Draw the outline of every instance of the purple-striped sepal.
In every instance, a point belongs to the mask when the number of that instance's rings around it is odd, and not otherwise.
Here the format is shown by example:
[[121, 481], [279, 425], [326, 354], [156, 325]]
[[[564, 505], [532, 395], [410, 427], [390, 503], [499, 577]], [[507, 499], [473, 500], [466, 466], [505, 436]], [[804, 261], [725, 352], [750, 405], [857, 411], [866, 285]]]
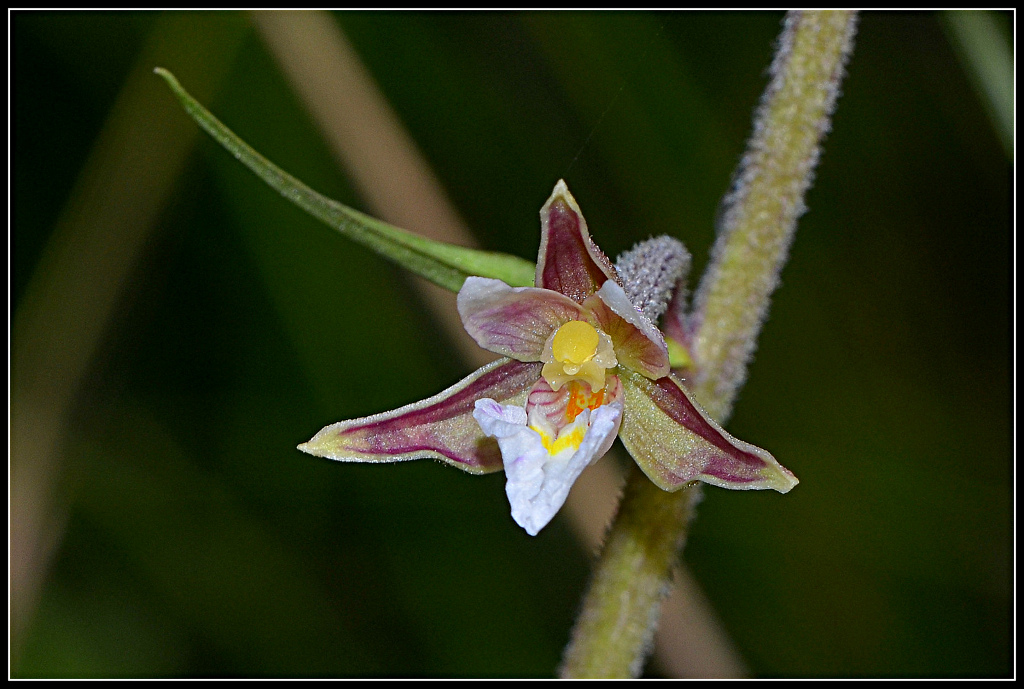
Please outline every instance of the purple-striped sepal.
[[424, 458], [435, 458], [474, 474], [489, 473], [503, 469], [501, 456], [497, 443], [486, 436], [473, 416], [475, 402], [482, 398], [489, 398], [510, 404], [524, 405], [529, 391], [540, 376], [542, 364], [501, 359], [483, 367], [453, 386], [430, 398], [387, 412], [367, 417], [335, 423], [324, 428], [309, 441], [297, 447], [304, 452], [339, 461], [366, 462], [391, 462]]
[[798, 483], [798, 479], [765, 450], [739, 440], [727, 433], [698, 406], [673, 374], [654, 381], [630, 372], [621, 372], [620, 376], [625, 398], [625, 411], [619, 435], [630, 454], [649, 478], [663, 490], [674, 491], [695, 480], [730, 489], [773, 489], [785, 494]]

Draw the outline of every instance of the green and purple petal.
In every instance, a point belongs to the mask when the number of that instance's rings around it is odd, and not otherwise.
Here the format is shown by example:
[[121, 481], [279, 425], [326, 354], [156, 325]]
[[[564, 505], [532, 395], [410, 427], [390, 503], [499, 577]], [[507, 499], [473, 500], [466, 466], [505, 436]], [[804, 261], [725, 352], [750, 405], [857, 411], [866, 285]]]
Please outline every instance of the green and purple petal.
[[659, 330], [632, 305], [622, 288], [614, 281], [607, 281], [595, 295], [586, 300], [584, 306], [597, 322], [597, 326], [611, 338], [619, 364], [652, 379], [660, 378], [669, 373], [669, 359], [667, 347]]
[[499, 448], [494, 439], [486, 437], [473, 416], [475, 401], [484, 398], [522, 406], [532, 385], [539, 379], [542, 365], [503, 359], [488, 364], [450, 388], [428, 399], [388, 412], [358, 419], [339, 422], [324, 428], [308, 442], [298, 446], [303, 452], [339, 461], [366, 462], [392, 462], [424, 458], [436, 458], [468, 472], [478, 474], [500, 471], [503, 467]]
[[552, 333], [569, 320], [584, 320], [582, 306], [558, 292], [532, 287], [513, 288], [498, 280], [470, 276], [458, 293], [457, 306], [466, 331], [484, 349], [521, 361], [541, 361], [545, 344]]
[[732, 437], [704, 413], [691, 399], [679, 382], [671, 375], [655, 380], [650, 380], [632, 372], [624, 371], [620, 374], [626, 401], [620, 436], [625, 446], [640, 467], [653, 482], [664, 490], [675, 491], [694, 479], [729, 489], [773, 489], [785, 494], [798, 483], [796, 477], [778, 463], [770, 453]]
[[609, 260], [591, 239], [583, 215], [563, 180], [559, 180], [553, 192], [541, 210], [541, 237], [536, 276], [536, 287], [557, 291], [580, 303], [596, 292], [608, 280], [617, 280], [615, 269]]

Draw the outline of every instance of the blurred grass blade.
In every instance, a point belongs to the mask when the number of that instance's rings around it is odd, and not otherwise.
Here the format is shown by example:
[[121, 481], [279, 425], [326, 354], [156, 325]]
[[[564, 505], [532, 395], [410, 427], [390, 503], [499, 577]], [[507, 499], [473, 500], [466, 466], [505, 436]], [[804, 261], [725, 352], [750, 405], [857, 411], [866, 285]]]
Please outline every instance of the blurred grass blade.
[[[133, 61], [123, 78], [104, 70], [103, 82], [113, 88], [109, 110], [95, 113], [98, 130], [79, 142], [75, 133], [57, 140], [70, 145], [68, 155], [81, 162], [52, 165], [75, 176], [62, 177], [71, 187], [59, 192], [46, 180], [42, 185], [47, 202], [61, 207], [25, 223], [21, 215], [10, 223], [11, 275], [14, 280], [14, 245], [31, 255], [33, 241], [42, 241], [34, 266], [22, 264], [29, 276], [19, 300], [10, 302], [9, 609], [9, 670], [21, 674], [41, 595], [49, 587], [51, 560], [61, 545], [73, 498], [63, 485], [70, 463], [64, 440], [74, 434], [72, 419], [83, 395], [90, 390], [105, 343], [122, 322], [132, 279], [135, 275], [196, 139], [194, 130], [153, 99], [158, 90], [148, 73], [154, 61], [167, 61], [194, 76], [197, 92], [207, 97], [216, 92], [248, 30], [243, 17], [226, 13], [165, 13], [139, 24], [118, 17], [88, 25], [62, 24], [88, 36], [91, 29], [120, 27], [145, 42], [115, 53]], [[21, 12], [17, 33], [50, 35], [56, 15], [32, 19]], [[47, 130], [46, 117], [29, 104], [24, 131]], [[12, 191], [28, 184], [21, 163], [12, 163]], [[68, 69], [68, 83], [78, 83], [85, 73]], [[81, 158], [76, 157], [74, 140], [83, 145]], [[38, 232], [38, 240], [22, 240]], [[97, 96], [96, 104], [106, 101], [107, 96]]]
[[1013, 119], [1013, 58], [1011, 49], [991, 11], [944, 11], [943, 16], [948, 32], [965, 68], [984, 104], [1007, 155], [1013, 157], [1014, 124]]
[[206, 132], [269, 185], [304, 210], [341, 233], [435, 284], [457, 292], [467, 276], [474, 275], [499, 279], [513, 286], [533, 286], [535, 267], [531, 262], [512, 255], [476, 250], [430, 240], [388, 224], [343, 205], [318, 193], [270, 162], [249, 146], [189, 95], [171, 73], [161, 67], [154, 72], [164, 78], [187, 112]]

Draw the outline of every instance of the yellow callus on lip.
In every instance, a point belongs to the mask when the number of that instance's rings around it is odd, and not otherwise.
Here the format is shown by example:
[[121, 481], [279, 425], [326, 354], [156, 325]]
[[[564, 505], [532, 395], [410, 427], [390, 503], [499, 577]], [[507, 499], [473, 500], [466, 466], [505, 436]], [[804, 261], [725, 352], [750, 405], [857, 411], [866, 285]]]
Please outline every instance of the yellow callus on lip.
[[597, 330], [591, 325], [584, 321], [570, 321], [561, 326], [556, 332], [552, 344], [552, 352], [555, 359], [560, 362], [571, 365], [580, 365], [592, 359], [596, 352], [600, 341]]
[[578, 379], [589, 383], [594, 392], [603, 389], [605, 381], [605, 370], [617, 364], [610, 339], [586, 321], [569, 321], [558, 328], [549, 340], [545, 349], [544, 364], [542, 375], [554, 390], [558, 390], [568, 381]]
[[562, 430], [564, 431], [557, 438], [553, 438], [542, 430], [534, 428], [539, 434], [543, 445], [550, 455], [555, 455], [568, 448], [570, 448], [575, 451], [579, 448], [585, 436], [586, 426], [572, 425]]

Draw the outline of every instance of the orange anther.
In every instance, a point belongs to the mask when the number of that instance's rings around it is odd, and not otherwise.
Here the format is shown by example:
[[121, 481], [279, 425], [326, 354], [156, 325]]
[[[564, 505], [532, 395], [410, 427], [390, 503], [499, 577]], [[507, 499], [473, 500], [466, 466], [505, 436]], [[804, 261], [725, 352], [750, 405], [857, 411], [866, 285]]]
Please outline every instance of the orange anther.
[[585, 409], [595, 409], [603, 404], [604, 398], [604, 389], [593, 392], [589, 384], [582, 381], [574, 380], [569, 382], [569, 398], [566, 408], [566, 418], [568, 422], [572, 422]]

